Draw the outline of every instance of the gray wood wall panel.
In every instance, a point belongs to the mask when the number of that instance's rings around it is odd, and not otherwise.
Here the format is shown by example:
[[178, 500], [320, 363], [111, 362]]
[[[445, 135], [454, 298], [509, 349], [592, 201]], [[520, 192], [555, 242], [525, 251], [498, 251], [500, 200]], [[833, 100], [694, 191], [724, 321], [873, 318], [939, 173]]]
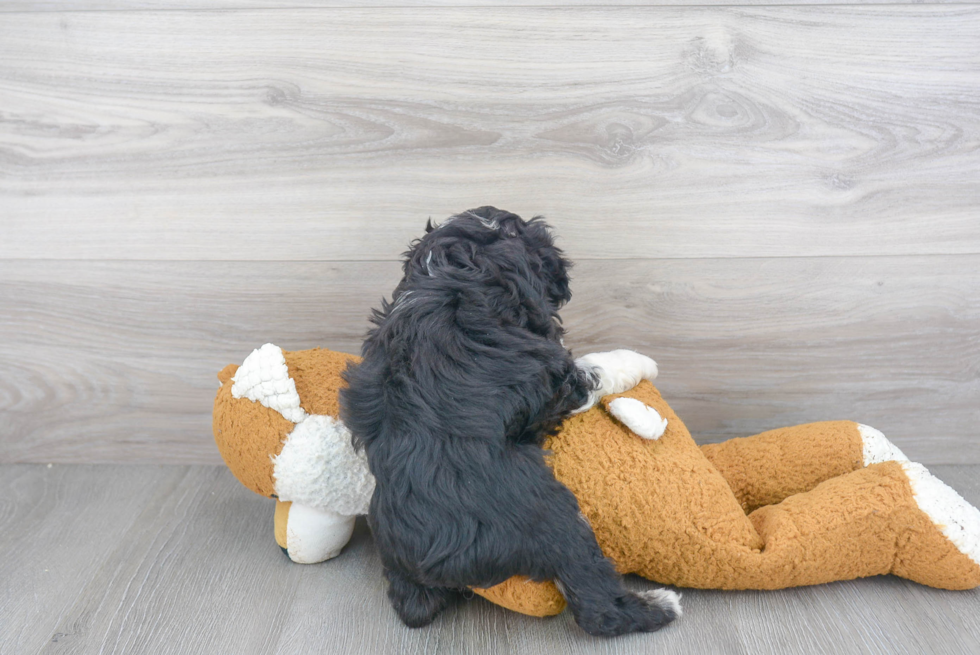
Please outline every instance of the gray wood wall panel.
[[51, 12], [51, 2], [0, 21], [0, 461], [215, 463], [208, 420], [216, 370], [268, 340], [292, 349], [318, 345], [356, 351], [369, 309], [398, 279], [396, 257], [426, 220], [487, 202], [552, 219], [576, 268], [576, 299], [566, 312], [570, 345], [580, 351], [629, 345], [650, 353], [662, 363], [661, 385], [696, 434], [711, 441], [802, 421], [848, 416], [881, 427], [915, 458], [928, 462], [980, 462], [980, 278], [980, 111], [980, 9], [977, 5], [788, 7], [304, 8], [268, 4], [276, 10]]
[[5, 339], [0, 344], [0, 413], [7, 416], [0, 430], [0, 461], [159, 461], [186, 463], [219, 462], [210, 432], [210, 411], [217, 385], [216, 372], [229, 363], [240, 363], [251, 350], [270, 340], [290, 350], [324, 345], [338, 350], [356, 352], [367, 329], [370, 308], [399, 281], [397, 262], [350, 264], [250, 262], [7, 262], [0, 263], [4, 272], [0, 303], [6, 310], [0, 324]]
[[717, 8], [703, 7], [345, 9], [203, 12], [9, 13], [0, 22], [0, 144], [0, 202], [3, 208], [0, 258], [390, 260], [429, 215], [437, 218], [486, 202], [554, 218], [575, 258], [694, 257], [980, 253], [980, 156], [980, 8], [974, 5]]
[[[980, 463], [980, 378], [980, 255], [907, 257], [582, 261], [574, 271], [575, 297], [563, 313], [569, 332], [567, 344], [577, 352], [631, 346], [656, 358], [661, 368], [659, 386], [700, 440], [713, 441], [812, 420], [850, 418], [879, 427], [914, 459], [928, 463]], [[0, 411], [0, 461], [219, 463], [210, 433], [210, 411], [219, 368], [240, 361], [254, 348], [270, 340], [288, 349], [322, 346], [356, 352], [367, 326], [368, 310], [393, 288], [400, 274], [397, 262], [109, 262], [21, 260], [0, 262]]]
[[[553, 654], [700, 653], [818, 654], [973, 653], [980, 649], [980, 593], [939, 591], [896, 578], [882, 577], [772, 592], [683, 591], [684, 616], [660, 633], [608, 639], [590, 638], [574, 625], [568, 613], [552, 619], [536, 619], [509, 612], [477, 598], [460, 603], [424, 629], [410, 630], [401, 625], [387, 602], [380, 561], [364, 522], [359, 520], [351, 543], [338, 558], [318, 565], [294, 565], [281, 554], [272, 537], [272, 502], [246, 491], [224, 467], [110, 466], [55, 466], [1, 465], [0, 474], [0, 614], [0, 653], [216, 653], [297, 655], [307, 653], [450, 653]], [[940, 466], [931, 470], [974, 504], [980, 503], [978, 466]], [[652, 583], [630, 576], [626, 584], [634, 589], [653, 589]]]

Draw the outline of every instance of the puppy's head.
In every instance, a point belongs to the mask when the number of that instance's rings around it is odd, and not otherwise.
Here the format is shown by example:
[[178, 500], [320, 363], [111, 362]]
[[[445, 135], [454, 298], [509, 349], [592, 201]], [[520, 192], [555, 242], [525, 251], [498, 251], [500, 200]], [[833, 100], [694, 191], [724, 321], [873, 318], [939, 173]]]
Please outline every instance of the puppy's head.
[[427, 223], [425, 236], [415, 241], [407, 253], [404, 268], [406, 280], [444, 276], [459, 283], [470, 283], [501, 287], [507, 290], [516, 302], [529, 311], [536, 305], [539, 312], [547, 315], [549, 324], [557, 315], [557, 310], [570, 299], [569, 274], [570, 264], [556, 246], [550, 228], [542, 218], [536, 217], [528, 221], [515, 214], [488, 205], [457, 214], [437, 226]]

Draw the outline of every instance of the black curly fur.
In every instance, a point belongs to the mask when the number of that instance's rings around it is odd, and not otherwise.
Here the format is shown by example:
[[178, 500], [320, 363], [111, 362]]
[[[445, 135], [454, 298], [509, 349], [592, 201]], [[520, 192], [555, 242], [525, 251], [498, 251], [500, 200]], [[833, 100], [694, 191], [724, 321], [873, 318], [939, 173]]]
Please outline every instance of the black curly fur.
[[377, 486], [370, 505], [369, 522], [389, 580], [389, 598], [401, 618], [411, 628], [428, 624], [467, 587], [489, 587], [517, 574], [558, 581], [579, 625], [594, 636], [657, 630], [676, 616], [670, 608], [626, 590], [610, 562], [604, 557], [571, 492], [556, 480], [543, 460], [542, 440], [573, 410], [586, 403], [597, 382], [589, 372], [578, 368], [563, 344], [558, 309], [570, 299], [568, 264], [542, 218], [524, 219], [489, 206], [458, 214], [416, 241], [405, 255], [404, 277], [387, 303], [374, 313], [361, 364], [344, 372], [349, 386], [340, 393], [342, 417], [354, 436], [355, 447], [364, 447]]

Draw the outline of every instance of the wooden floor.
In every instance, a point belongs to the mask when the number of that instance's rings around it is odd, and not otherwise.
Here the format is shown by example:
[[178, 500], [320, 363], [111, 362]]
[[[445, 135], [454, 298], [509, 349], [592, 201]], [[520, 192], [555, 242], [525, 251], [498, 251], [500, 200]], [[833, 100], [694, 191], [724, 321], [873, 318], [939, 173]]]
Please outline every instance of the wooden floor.
[[[526, 618], [474, 598], [448, 611], [428, 628], [413, 631], [401, 626], [386, 601], [379, 560], [364, 522], [360, 520], [351, 543], [338, 559], [312, 566], [292, 564], [274, 543], [271, 526], [272, 502], [246, 491], [224, 467], [143, 465], [0, 465], [0, 654], [15, 655], [38, 653], [168, 654], [193, 653], [249, 655], [319, 653], [383, 654], [426, 653], [560, 654], [573, 653], [859, 653], [980, 653], [980, 591], [944, 592], [888, 576], [777, 592], [683, 591], [684, 616], [660, 633], [604, 640], [587, 637], [566, 614], [547, 620]], [[980, 504], [980, 466], [946, 466], [931, 469], [972, 503]], [[631, 588], [652, 587], [645, 579], [629, 578]]]

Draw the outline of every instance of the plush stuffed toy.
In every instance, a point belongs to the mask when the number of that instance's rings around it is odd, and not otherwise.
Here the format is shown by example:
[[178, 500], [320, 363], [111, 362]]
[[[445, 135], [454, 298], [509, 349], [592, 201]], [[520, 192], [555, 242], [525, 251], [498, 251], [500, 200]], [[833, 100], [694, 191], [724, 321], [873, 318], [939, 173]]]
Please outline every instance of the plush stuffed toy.
[[[968, 589], [980, 585], [980, 512], [919, 464], [911, 462], [876, 429], [848, 421], [813, 423], [698, 447], [683, 424], [648, 380], [628, 392], [604, 397], [596, 407], [566, 420], [559, 433], [545, 443], [555, 477], [572, 490], [602, 549], [621, 573], [635, 573], [654, 581], [685, 587], [728, 589], [778, 589], [889, 573], [943, 589]], [[338, 417], [337, 391], [343, 383], [339, 375], [353, 356], [322, 350], [286, 352], [269, 343], [251, 354], [240, 367], [228, 366], [218, 375], [222, 385], [215, 402], [214, 435], [224, 460], [239, 480], [253, 491], [277, 499], [274, 525], [277, 542], [295, 562], [313, 563], [336, 556], [349, 539], [356, 515], [366, 513], [374, 484], [363, 454], [352, 450], [349, 433]], [[500, 605], [534, 616], [558, 614], [566, 601], [552, 583], [513, 578], [497, 586], [473, 591]]]

